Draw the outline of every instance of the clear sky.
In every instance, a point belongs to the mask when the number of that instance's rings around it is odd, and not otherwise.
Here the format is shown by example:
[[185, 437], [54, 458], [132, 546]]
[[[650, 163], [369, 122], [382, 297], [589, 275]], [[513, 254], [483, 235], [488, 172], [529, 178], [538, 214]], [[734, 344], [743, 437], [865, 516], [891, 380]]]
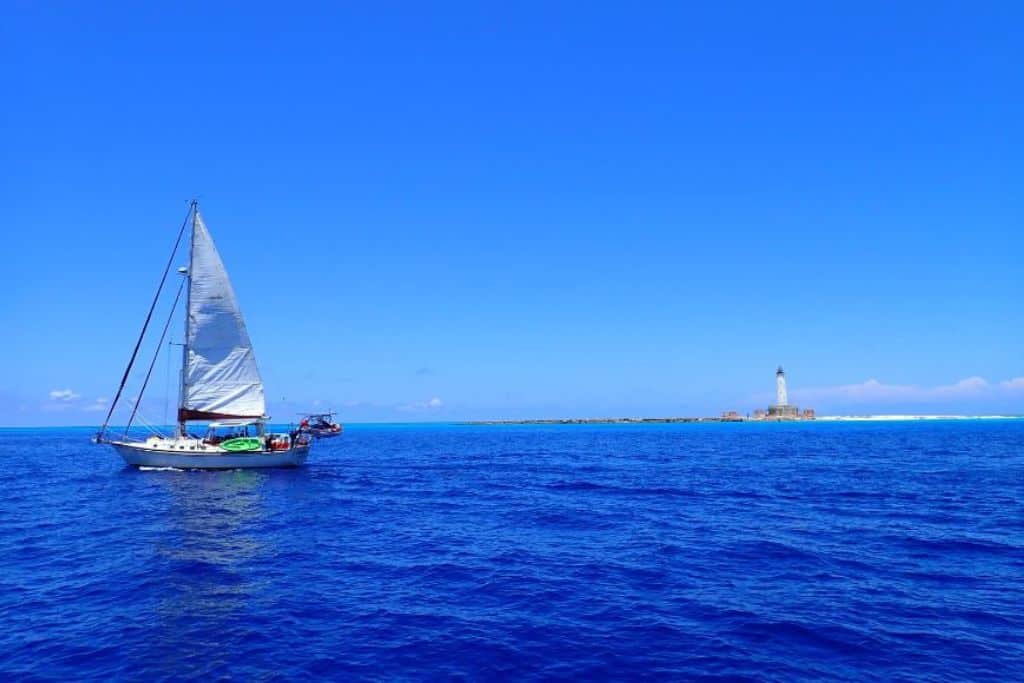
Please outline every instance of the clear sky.
[[[0, 298], [0, 424], [91, 424], [114, 391], [188, 200], [197, 195], [243, 306], [275, 417], [318, 406], [336, 408], [343, 420], [444, 420], [460, 418], [711, 414], [762, 407], [772, 398], [775, 365], [787, 367], [793, 400], [825, 412], [1024, 412], [1022, 221], [1024, 214], [1024, 100], [1020, 2], [858, 2], [840, 3], [288, 3], [8, 3], [0, 29], [4, 89], [1, 199], [5, 208], [4, 294]], [[165, 352], [158, 363], [146, 413], [160, 422], [168, 376]]]

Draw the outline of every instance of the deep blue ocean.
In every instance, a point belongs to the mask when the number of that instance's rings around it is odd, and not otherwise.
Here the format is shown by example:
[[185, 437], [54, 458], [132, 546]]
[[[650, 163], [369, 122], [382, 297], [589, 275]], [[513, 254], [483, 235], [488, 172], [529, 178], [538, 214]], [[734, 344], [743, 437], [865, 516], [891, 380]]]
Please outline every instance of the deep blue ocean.
[[212, 472], [140, 471], [126, 468], [110, 448], [91, 445], [87, 429], [0, 429], [0, 671], [2, 679], [155, 680], [190, 677], [248, 680], [364, 679], [616, 679], [961, 681], [1024, 679], [1024, 420], [897, 423], [721, 424], [630, 426], [349, 426], [342, 438], [317, 443], [308, 465], [298, 470]]

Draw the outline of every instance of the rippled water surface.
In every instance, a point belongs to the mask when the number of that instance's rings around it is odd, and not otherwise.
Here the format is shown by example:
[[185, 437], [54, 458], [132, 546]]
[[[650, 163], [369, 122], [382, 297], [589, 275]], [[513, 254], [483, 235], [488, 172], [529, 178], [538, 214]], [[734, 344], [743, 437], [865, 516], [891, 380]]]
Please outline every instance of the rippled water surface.
[[128, 470], [111, 450], [88, 443], [89, 430], [0, 430], [0, 671], [10, 676], [76, 679], [211, 677], [288, 680], [328, 676], [379, 678], [667, 678], [999, 680], [1024, 677], [1024, 422], [970, 421], [937, 423], [560, 427], [351, 426], [342, 438], [317, 444], [309, 465], [299, 470], [206, 472]]

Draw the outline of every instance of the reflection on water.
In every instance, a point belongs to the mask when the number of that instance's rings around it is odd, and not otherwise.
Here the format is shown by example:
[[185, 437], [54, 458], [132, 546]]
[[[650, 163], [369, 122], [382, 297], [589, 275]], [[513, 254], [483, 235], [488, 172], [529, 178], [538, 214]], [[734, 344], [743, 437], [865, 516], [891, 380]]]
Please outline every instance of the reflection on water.
[[154, 544], [155, 580], [162, 583], [162, 596], [154, 607], [162, 636], [158, 649], [169, 671], [180, 665], [181, 651], [187, 650], [192, 661], [221, 656], [224, 641], [195, 638], [197, 627], [207, 633], [227, 633], [241, 621], [253, 595], [258, 595], [267, 580], [259, 570], [259, 566], [273, 562], [276, 548], [255, 534], [268, 517], [262, 490], [269, 476], [266, 472], [240, 470], [223, 472], [176, 472], [142, 473], [156, 479], [165, 492], [167, 504], [164, 529]]

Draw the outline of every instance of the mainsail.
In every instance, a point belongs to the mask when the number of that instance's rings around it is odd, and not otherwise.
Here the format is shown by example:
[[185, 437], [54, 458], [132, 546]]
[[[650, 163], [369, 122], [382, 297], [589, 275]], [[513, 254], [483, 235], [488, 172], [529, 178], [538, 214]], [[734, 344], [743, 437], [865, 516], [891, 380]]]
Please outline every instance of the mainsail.
[[230, 281], [213, 241], [197, 209], [194, 215], [188, 299], [186, 353], [179, 421], [224, 418], [263, 418], [265, 411], [264, 389], [249, 336]]

